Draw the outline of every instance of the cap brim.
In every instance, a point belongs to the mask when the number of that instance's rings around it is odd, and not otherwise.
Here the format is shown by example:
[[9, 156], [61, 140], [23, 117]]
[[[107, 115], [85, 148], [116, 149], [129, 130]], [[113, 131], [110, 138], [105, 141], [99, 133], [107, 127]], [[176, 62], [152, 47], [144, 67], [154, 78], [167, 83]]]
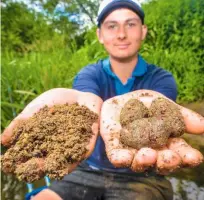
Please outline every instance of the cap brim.
[[142, 11], [141, 7], [134, 3], [132, 3], [128, 1], [113, 1], [107, 5], [102, 11], [99, 15], [97, 19], [98, 25], [99, 27], [100, 25], [109, 14], [115, 10], [121, 8], [127, 8], [138, 14], [138, 15], [140, 18], [143, 24], [144, 20], [144, 15], [145, 17], [143, 10]]

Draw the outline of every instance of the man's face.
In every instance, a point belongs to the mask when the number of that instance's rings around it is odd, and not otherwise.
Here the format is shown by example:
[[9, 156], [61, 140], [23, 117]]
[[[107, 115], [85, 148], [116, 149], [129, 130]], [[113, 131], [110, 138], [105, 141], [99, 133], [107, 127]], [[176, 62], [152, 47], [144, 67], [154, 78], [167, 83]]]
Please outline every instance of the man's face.
[[117, 59], [122, 60], [126, 60], [130, 59], [136, 55], [141, 45], [142, 39], [143, 41], [146, 35], [147, 31], [146, 25], [142, 25], [142, 24], [141, 20], [137, 14], [129, 9], [123, 8], [124, 9], [119, 9], [114, 11], [107, 16], [101, 25], [100, 29], [97, 30], [98, 40], [99, 38], [100, 43], [104, 45], [105, 48], [111, 57]]

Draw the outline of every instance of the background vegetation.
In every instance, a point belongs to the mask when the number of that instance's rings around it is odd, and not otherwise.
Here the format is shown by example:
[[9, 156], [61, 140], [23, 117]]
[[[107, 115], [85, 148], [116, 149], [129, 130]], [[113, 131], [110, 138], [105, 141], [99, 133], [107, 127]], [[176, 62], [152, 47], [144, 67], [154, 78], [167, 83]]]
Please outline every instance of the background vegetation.
[[[94, 23], [97, 7], [96, 1], [62, 1], [64, 10], [56, 9], [58, 1], [51, 0], [41, 4], [41, 12], [37, 12], [33, 9], [22, 3], [7, 0], [2, 7], [2, 24], [1, 28], [2, 38], [2, 104], [1, 108], [2, 120], [2, 129], [6, 126], [16, 113], [17, 113], [32, 99], [46, 90], [56, 87], [71, 87], [73, 78], [78, 71], [84, 66], [106, 56], [106, 53], [96, 39], [95, 26], [89, 29], [83, 24], [87, 23], [80, 18], [82, 14], [87, 17], [91, 25]], [[149, 33], [140, 53], [149, 63], [153, 63], [162, 67], [172, 72], [177, 82], [179, 90], [178, 102], [190, 102], [202, 100], [204, 97], [204, 35], [204, 1], [200, 0], [173, 0], [169, 1], [163, 0], [157, 0], [143, 5], [146, 15], [146, 23], [149, 29]]]
[[[98, 43], [95, 32], [96, 28], [95, 21], [98, 5], [98, 1], [94, 0], [63, 0], [31, 1], [27, 5], [19, 1], [3, 0], [1, 4], [1, 14], [2, 18], [1, 31], [1, 40], [2, 44], [1, 59], [2, 64], [1, 89], [1, 128], [4, 129], [8, 124], [25, 106], [29, 102], [38, 95], [51, 88], [60, 87], [71, 88], [73, 79], [77, 72], [83, 67], [107, 56], [102, 46]], [[162, 67], [173, 73], [176, 79], [179, 91], [178, 103], [187, 103], [204, 100], [204, 8], [204, 0], [153, 0], [143, 6], [146, 16], [145, 21], [149, 30], [147, 38], [140, 52], [143, 57], [149, 62]], [[40, 7], [40, 12], [35, 11], [34, 6], [37, 2]], [[7, 200], [12, 193], [7, 193]], [[57, 7], [60, 1], [61, 9]], [[15, 199], [12, 195], [11, 199]]]

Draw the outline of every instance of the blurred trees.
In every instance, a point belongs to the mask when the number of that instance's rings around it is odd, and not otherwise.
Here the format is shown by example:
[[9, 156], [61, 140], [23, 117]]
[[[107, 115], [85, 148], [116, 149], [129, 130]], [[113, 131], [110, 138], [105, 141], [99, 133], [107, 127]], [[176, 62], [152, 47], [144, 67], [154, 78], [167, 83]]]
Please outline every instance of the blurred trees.
[[82, 22], [82, 23], [84, 22], [82, 18], [80, 17], [85, 16], [90, 20], [93, 26], [95, 23], [95, 19], [97, 15], [97, 10], [99, 5], [99, 1], [97, 0], [60, 0], [62, 1], [56, 0], [50, 0], [46, 1], [40, 0], [44, 9], [51, 13], [59, 4], [63, 6], [64, 10], [64, 12], [69, 13], [70, 16], [74, 16], [77, 17], [77, 20]]
[[2, 22], [1, 27], [1, 31], [2, 49], [3, 51], [7, 49], [8, 50], [21, 51], [25, 51], [27, 50], [29, 45], [45, 36], [45, 33], [49, 32], [48, 28], [49, 28], [43, 18], [40, 14], [36, 15], [31, 11], [29, 10], [25, 4], [21, 3], [6, 2], [5, 6], [1, 9]]
[[[77, 45], [80, 46], [84, 44], [83, 34], [86, 30], [87, 24], [94, 25], [94, 20], [96, 16], [97, 10], [97, 1], [81, 0], [67, 0], [63, 1], [55, 0], [42, 1], [44, 0], [36, 1], [31, 0], [27, 5], [26, 3], [9, 0], [4, 0], [1, 7], [2, 21], [1, 31], [2, 33], [2, 50], [13, 50], [19, 52], [25, 52], [34, 50], [35, 44], [43, 42], [45, 40], [53, 40], [54, 35], [59, 35], [64, 38], [65, 46], [69, 44], [73, 39], [76, 36]], [[37, 3], [38, 11], [35, 10], [36, 6]], [[82, 33], [81, 37], [77, 36]]]

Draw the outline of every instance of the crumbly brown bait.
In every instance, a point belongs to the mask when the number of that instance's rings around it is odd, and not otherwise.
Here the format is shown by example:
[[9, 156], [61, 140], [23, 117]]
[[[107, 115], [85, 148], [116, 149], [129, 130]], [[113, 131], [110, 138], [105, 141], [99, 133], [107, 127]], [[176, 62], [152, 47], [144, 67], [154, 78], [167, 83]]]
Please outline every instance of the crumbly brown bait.
[[45, 172], [40, 166], [37, 159], [35, 158], [33, 158], [24, 163], [22, 163], [16, 166], [15, 173], [19, 180], [23, 180], [27, 182], [33, 182], [34, 180], [38, 180], [42, 177], [45, 176]]
[[166, 145], [169, 137], [178, 137], [182, 135], [185, 130], [185, 126], [183, 118], [178, 107], [166, 99], [159, 97], [153, 101], [150, 108], [145, 107], [143, 103], [142, 103], [136, 99], [132, 99], [127, 102], [124, 106], [121, 112], [120, 117], [120, 122], [123, 128], [120, 133], [120, 140], [123, 144], [134, 148], [139, 149], [143, 147], [160, 148]]
[[[67, 165], [75, 163], [83, 160], [87, 150], [86, 148], [93, 134], [92, 131], [92, 127], [93, 123], [98, 121], [98, 115], [91, 111], [87, 107], [76, 104], [70, 105], [66, 104], [64, 105], [56, 105], [52, 107], [48, 107], [46, 106], [27, 120], [19, 122], [18, 126], [14, 129], [13, 134], [14, 135], [10, 147], [2, 157], [2, 170], [6, 173], [14, 173], [21, 180], [32, 182], [41, 178], [46, 174], [52, 178], [59, 179], [68, 173]], [[43, 169], [39, 170], [36, 170], [36, 162], [33, 161], [34, 158], [39, 159], [43, 159], [45, 163]]]

